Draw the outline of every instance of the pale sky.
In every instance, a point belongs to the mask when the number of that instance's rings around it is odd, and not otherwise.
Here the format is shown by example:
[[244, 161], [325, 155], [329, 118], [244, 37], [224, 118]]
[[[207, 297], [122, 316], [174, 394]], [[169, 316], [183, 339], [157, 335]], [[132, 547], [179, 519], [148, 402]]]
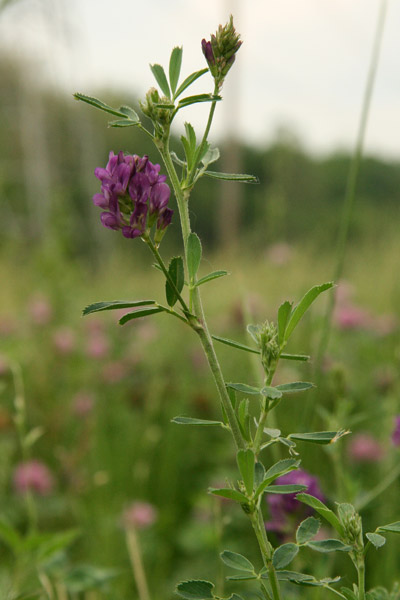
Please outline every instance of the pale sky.
[[[380, 0], [97, 0], [15, 0], [0, 14], [0, 52], [8, 51], [35, 62], [31, 75], [32, 83], [48, 76], [54, 85], [71, 94], [76, 90], [94, 96], [100, 87], [113, 87], [124, 104], [124, 89], [141, 97], [155, 84], [148, 65], [157, 62], [167, 66], [171, 49], [176, 45], [184, 45], [182, 77], [206, 65], [199, 45], [203, 36], [207, 39], [232, 12], [237, 30], [241, 33], [243, 44], [223, 92], [224, 102], [218, 106], [213, 136], [216, 141], [232, 126], [234, 133], [250, 143], [268, 144], [279, 126], [287, 126], [297, 133], [307, 149], [317, 154], [339, 148], [353, 148], [380, 4]], [[400, 0], [390, 0], [385, 31], [366, 140], [366, 150], [400, 159]], [[207, 109], [198, 105], [186, 110], [183, 118], [201, 129]], [[212, 91], [211, 77], [205, 75], [193, 92]]]

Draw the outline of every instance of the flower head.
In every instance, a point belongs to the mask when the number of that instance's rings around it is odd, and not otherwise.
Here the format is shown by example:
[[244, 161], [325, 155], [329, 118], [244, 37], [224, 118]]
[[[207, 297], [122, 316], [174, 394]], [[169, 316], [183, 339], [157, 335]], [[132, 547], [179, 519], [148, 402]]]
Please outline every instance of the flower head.
[[148, 234], [152, 226], [156, 223], [156, 243], [160, 242], [166, 228], [170, 224], [173, 211], [167, 206], [170, 198], [170, 188], [165, 182], [167, 176], [159, 174], [160, 165], [151, 163], [146, 156], [126, 155], [121, 151], [116, 155], [110, 151], [109, 160], [105, 169], [100, 167], [95, 169], [95, 176], [101, 181], [101, 192], [93, 195], [93, 203], [106, 211], [101, 214], [101, 222], [107, 228], [121, 231], [125, 238], [135, 238]]
[[132, 528], [145, 529], [153, 525], [157, 518], [157, 511], [154, 506], [146, 502], [136, 501], [126, 508], [123, 514], [123, 523], [127, 529]]
[[233, 23], [232, 14], [228, 23], [224, 26], [220, 25], [215, 35], [211, 35], [211, 41], [202, 40], [202, 50], [211, 73], [220, 90], [228, 72], [235, 61], [235, 55], [241, 46], [240, 35], [236, 33]]
[[[275, 531], [280, 534], [290, 533], [292, 530], [292, 526], [297, 526], [299, 521], [309, 516], [310, 512], [309, 508], [296, 499], [296, 494], [267, 494], [267, 503], [269, 508], [271, 520], [266, 523], [267, 530]], [[319, 486], [318, 479], [302, 469], [298, 469], [278, 478], [274, 483], [280, 485], [285, 484], [298, 484], [307, 486], [306, 492], [323, 501], [324, 497]]]
[[13, 480], [15, 491], [20, 494], [30, 491], [44, 496], [49, 494], [52, 491], [54, 483], [51, 472], [45, 464], [37, 460], [31, 460], [19, 464], [16, 468], [14, 473]]
[[368, 433], [360, 433], [354, 436], [349, 442], [348, 451], [349, 457], [355, 462], [373, 463], [378, 462], [383, 458], [384, 452], [382, 447], [378, 440]]

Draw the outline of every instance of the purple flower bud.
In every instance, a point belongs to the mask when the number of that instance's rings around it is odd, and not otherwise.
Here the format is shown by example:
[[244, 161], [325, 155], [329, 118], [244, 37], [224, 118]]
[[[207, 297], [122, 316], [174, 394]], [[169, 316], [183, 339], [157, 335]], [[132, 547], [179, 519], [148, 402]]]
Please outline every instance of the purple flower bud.
[[106, 211], [101, 214], [101, 222], [107, 228], [121, 231], [125, 238], [133, 238], [148, 234], [151, 228], [158, 219], [160, 224], [158, 228], [164, 231], [171, 220], [172, 210], [167, 208], [170, 196], [170, 189], [166, 183], [166, 175], [159, 175], [160, 165], [151, 163], [147, 156], [126, 155], [121, 151], [116, 155], [111, 151], [106, 168], [97, 167], [94, 174], [101, 182], [101, 192], [93, 195], [93, 203]]
[[207, 62], [210, 66], [215, 64], [215, 59], [212, 48], [211, 42], [209, 41], [207, 42], [204, 38], [201, 43], [202, 45], [202, 50]]

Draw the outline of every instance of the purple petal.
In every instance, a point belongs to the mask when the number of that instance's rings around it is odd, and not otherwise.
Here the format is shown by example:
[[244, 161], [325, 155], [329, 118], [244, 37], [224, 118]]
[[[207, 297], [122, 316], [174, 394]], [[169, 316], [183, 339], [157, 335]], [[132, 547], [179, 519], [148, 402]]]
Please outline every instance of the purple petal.
[[106, 227], [113, 230], [117, 230], [120, 228], [119, 225], [118, 220], [116, 216], [110, 213], [106, 212], [103, 212], [100, 217], [102, 224]]
[[151, 191], [150, 198], [150, 210], [151, 214], [156, 211], [160, 212], [164, 208], [167, 206], [170, 196], [170, 189], [168, 185], [164, 183], [158, 183], [153, 186]]
[[134, 238], [141, 236], [143, 232], [137, 229], [128, 226], [124, 226], [122, 229], [122, 233], [124, 237], [133, 239]]
[[148, 179], [145, 174], [141, 172], [137, 172], [130, 180], [129, 189], [129, 194], [131, 198], [134, 202], [147, 202], [150, 190], [150, 185]]
[[173, 210], [169, 208], [165, 208], [161, 214], [160, 215], [157, 221], [157, 229], [162, 230], [164, 230], [171, 222], [172, 217], [173, 213]]
[[98, 193], [94, 195], [92, 199], [94, 204], [102, 208], [108, 208], [109, 204], [108, 200], [103, 194], [99, 193]]
[[105, 169], [100, 167], [96, 167], [94, 172], [95, 176], [101, 181], [110, 179], [110, 173]]

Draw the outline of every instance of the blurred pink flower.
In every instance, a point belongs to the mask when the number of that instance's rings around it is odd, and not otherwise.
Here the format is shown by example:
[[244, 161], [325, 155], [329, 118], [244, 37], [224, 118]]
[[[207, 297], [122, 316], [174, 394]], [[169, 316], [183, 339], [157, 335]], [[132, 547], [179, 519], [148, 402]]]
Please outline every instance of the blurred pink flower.
[[91, 413], [93, 409], [95, 404], [95, 400], [94, 395], [88, 392], [82, 391], [76, 394], [73, 399], [72, 404], [72, 409], [74, 414], [79, 417], [85, 417]]
[[117, 383], [121, 381], [125, 376], [127, 372], [127, 366], [124, 362], [120, 361], [112, 361], [104, 366], [102, 373], [104, 380], [108, 383]]
[[370, 328], [372, 322], [370, 314], [366, 310], [351, 304], [345, 304], [347, 305], [337, 306], [334, 315], [334, 319], [337, 326], [342, 330], [357, 329], [366, 329]]
[[90, 336], [87, 343], [86, 349], [86, 353], [88, 357], [96, 359], [104, 358], [109, 352], [109, 343], [107, 337], [99, 331]]
[[123, 516], [124, 527], [129, 528], [131, 527], [139, 529], [145, 529], [153, 525], [157, 518], [157, 511], [155, 507], [149, 503], [140, 501], [135, 501], [125, 509]]
[[31, 460], [19, 464], [16, 468], [13, 477], [13, 482], [15, 490], [19, 495], [30, 491], [44, 496], [50, 494], [54, 486], [53, 476], [47, 466], [43, 463], [37, 460]]
[[75, 348], [75, 334], [73, 330], [67, 327], [63, 327], [54, 332], [53, 337], [53, 342], [56, 349], [60, 354], [66, 355], [71, 353]]
[[394, 430], [392, 434], [392, 442], [396, 447], [400, 447], [400, 415], [395, 416], [395, 426]]
[[36, 325], [44, 325], [48, 324], [51, 320], [53, 315], [53, 311], [51, 305], [48, 300], [45, 296], [38, 295], [32, 299], [28, 308], [32, 321]]
[[353, 436], [350, 440], [348, 446], [348, 454], [352, 461], [357, 462], [362, 462], [371, 463], [378, 462], [384, 457], [384, 451], [378, 440], [368, 433], [360, 433]]

